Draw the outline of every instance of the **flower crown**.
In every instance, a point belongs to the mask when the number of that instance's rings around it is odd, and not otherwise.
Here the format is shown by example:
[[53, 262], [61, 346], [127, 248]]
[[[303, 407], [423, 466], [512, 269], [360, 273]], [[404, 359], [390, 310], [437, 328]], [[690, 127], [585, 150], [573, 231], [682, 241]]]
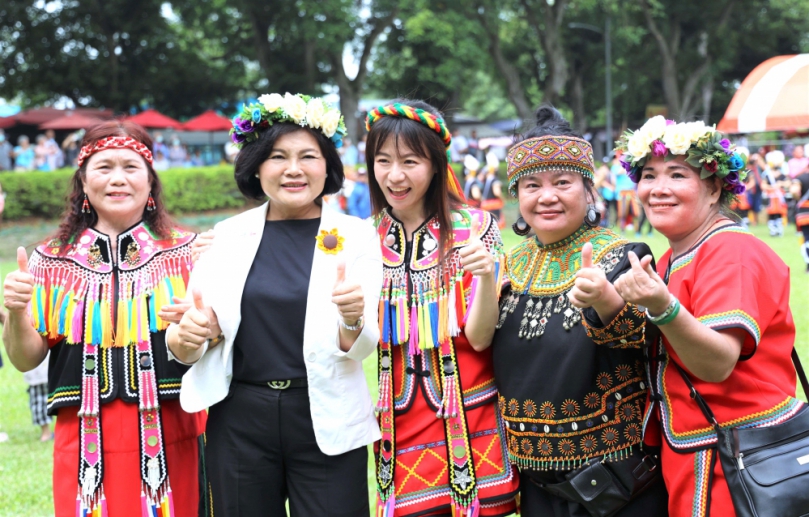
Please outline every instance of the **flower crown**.
[[246, 143], [252, 142], [258, 139], [258, 132], [271, 126], [277, 122], [289, 122], [314, 129], [318, 129], [333, 142], [336, 148], [341, 148], [343, 136], [347, 133], [344, 120], [339, 109], [331, 107], [321, 98], [298, 94], [293, 95], [287, 92], [284, 97], [277, 93], [261, 95], [256, 103], [252, 103], [243, 107], [241, 113], [232, 120], [233, 127], [230, 131], [231, 140], [240, 148]]
[[650, 118], [638, 131], [626, 131], [616, 143], [616, 149], [624, 152], [621, 164], [631, 179], [636, 183], [640, 181], [641, 172], [649, 156], [666, 157], [667, 161], [678, 155], [687, 156], [686, 163], [699, 170], [702, 179], [715, 175], [723, 180], [723, 197], [732, 198], [745, 191], [744, 181], [747, 177], [747, 159], [745, 155], [737, 151], [733, 144], [712, 126], [706, 126], [704, 122], [676, 123], [661, 116]]

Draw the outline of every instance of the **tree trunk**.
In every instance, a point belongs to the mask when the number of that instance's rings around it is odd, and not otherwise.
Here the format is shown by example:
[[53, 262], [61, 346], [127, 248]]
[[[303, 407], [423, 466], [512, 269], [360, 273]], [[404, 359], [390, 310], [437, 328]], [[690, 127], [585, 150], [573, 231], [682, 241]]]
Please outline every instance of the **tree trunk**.
[[353, 144], [357, 143], [362, 130], [362, 123], [361, 119], [358, 115], [359, 109], [359, 100], [361, 93], [361, 89], [357, 88], [353, 81], [349, 81], [348, 84], [339, 85], [340, 99], [340, 109], [343, 115], [345, 122], [348, 136]]
[[572, 78], [572, 87], [570, 93], [572, 106], [574, 115], [573, 126], [575, 130], [581, 134], [585, 133], [587, 129], [588, 123], [584, 105], [583, 76], [582, 70], [574, 71]]
[[[561, 100], [570, 77], [570, 71], [561, 32], [566, 6], [566, 0], [557, 0], [551, 4], [546, 0], [540, 0], [537, 8], [531, 4], [529, 0], [521, 0], [522, 5], [528, 22], [533, 29], [542, 46], [544, 57], [548, 66], [548, 77], [545, 84], [543, 101], [552, 104], [556, 104]], [[534, 12], [537, 9], [541, 12], [544, 23], [540, 23]]]
[[711, 108], [714, 89], [714, 79], [712, 75], [708, 75], [702, 86], [702, 110], [703, 112], [702, 119], [706, 124], [710, 123]]
[[317, 65], [315, 59], [315, 46], [314, 42], [307, 38], [304, 44], [305, 65], [306, 75], [305, 89], [307, 93], [313, 94], [315, 91], [315, 81], [316, 67]]

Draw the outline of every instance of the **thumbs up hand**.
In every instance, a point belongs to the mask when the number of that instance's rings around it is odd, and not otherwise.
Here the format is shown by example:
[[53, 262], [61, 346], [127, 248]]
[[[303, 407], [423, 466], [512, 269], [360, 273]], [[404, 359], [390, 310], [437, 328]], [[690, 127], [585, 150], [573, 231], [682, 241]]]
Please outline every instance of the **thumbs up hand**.
[[339, 313], [345, 324], [351, 326], [355, 326], [364, 313], [364, 297], [361, 285], [347, 280], [345, 275], [346, 265], [342, 260], [337, 263], [336, 279], [332, 294], [332, 301], [337, 307]]
[[204, 303], [201, 291], [195, 288], [192, 292], [193, 305], [183, 314], [179, 324], [179, 328], [177, 333], [178, 343], [185, 353], [190, 355], [197, 351], [206, 341], [218, 335], [219, 331], [215, 315], [210, 307], [206, 307]]
[[6, 276], [4, 284], [4, 306], [13, 313], [21, 313], [25, 311], [32, 298], [34, 283], [34, 278], [28, 268], [28, 258], [25, 250], [22, 246], [17, 249], [17, 256], [18, 270], [10, 273]]
[[459, 250], [460, 263], [464, 270], [474, 276], [482, 276], [493, 275], [495, 270], [495, 263], [493, 255], [487, 250], [480, 237], [481, 224], [477, 221], [473, 220], [470, 242]]
[[582, 309], [590, 307], [595, 307], [598, 311], [598, 307], [615, 289], [607, 279], [603, 270], [593, 265], [593, 248], [592, 243], [588, 242], [584, 244], [581, 253], [581, 258], [582, 264], [581, 268], [576, 274], [576, 279], [573, 287], [568, 293], [568, 297], [573, 306]]
[[172, 303], [161, 307], [157, 315], [162, 319], [171, 323], [178, 324], [180, 323], [183, 315], [191, 308], [193, 304], [181, 298], [175, 296], [172, 299]]

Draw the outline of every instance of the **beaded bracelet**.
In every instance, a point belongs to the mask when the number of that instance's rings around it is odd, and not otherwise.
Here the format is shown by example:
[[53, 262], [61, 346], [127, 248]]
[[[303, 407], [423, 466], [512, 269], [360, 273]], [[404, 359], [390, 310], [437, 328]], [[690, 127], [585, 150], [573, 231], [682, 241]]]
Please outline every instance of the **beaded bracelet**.
[[658, 326], [661, 326], [669, 323], [675, 319], [679, 312], [681, 305], [679, 301], [676, 297], [672, 296], [672, 300], [664, 312], [658, 316], [652, 316], [647, 307], [646, 314], [648, 321]]

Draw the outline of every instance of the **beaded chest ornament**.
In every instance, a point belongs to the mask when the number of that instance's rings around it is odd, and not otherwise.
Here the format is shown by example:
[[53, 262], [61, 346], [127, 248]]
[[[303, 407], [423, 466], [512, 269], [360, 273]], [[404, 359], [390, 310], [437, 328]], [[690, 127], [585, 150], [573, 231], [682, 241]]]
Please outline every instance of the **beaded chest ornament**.
[[144, 223], [118, 236], [118, 254], [121, 261], [113, 261], [109, 237], [88, 229], [67, 245], [54, 240], [38, 248], [31, 258], [30, 266], [35, 282], [30, 311], [34, 326], [39, 333], [53, 341], [63, 338], [67, 345], [81, 345], [83, 349], [81, 400], [79, 412], [80, 434], [79, 488], [76, 503], [76, 515], [99, 517], [108, 515], [103, 485], [104, 467], [102, 451], [101, 410], [99, 387], [100, 349], [114, 347], [136, 347], [135, 365], [139, 405], [141, 500], [143, 515], [175, 516], [167, 469], [157, 385], [150, 334], [166, 329], [169, 323], [158, 317], [157, 312], [162, 306], [171, 302], [173, 296], [184, 297], [191, 263], [190, 246], [194, 234], [174, 230], [171, 239], [157, 240]]

